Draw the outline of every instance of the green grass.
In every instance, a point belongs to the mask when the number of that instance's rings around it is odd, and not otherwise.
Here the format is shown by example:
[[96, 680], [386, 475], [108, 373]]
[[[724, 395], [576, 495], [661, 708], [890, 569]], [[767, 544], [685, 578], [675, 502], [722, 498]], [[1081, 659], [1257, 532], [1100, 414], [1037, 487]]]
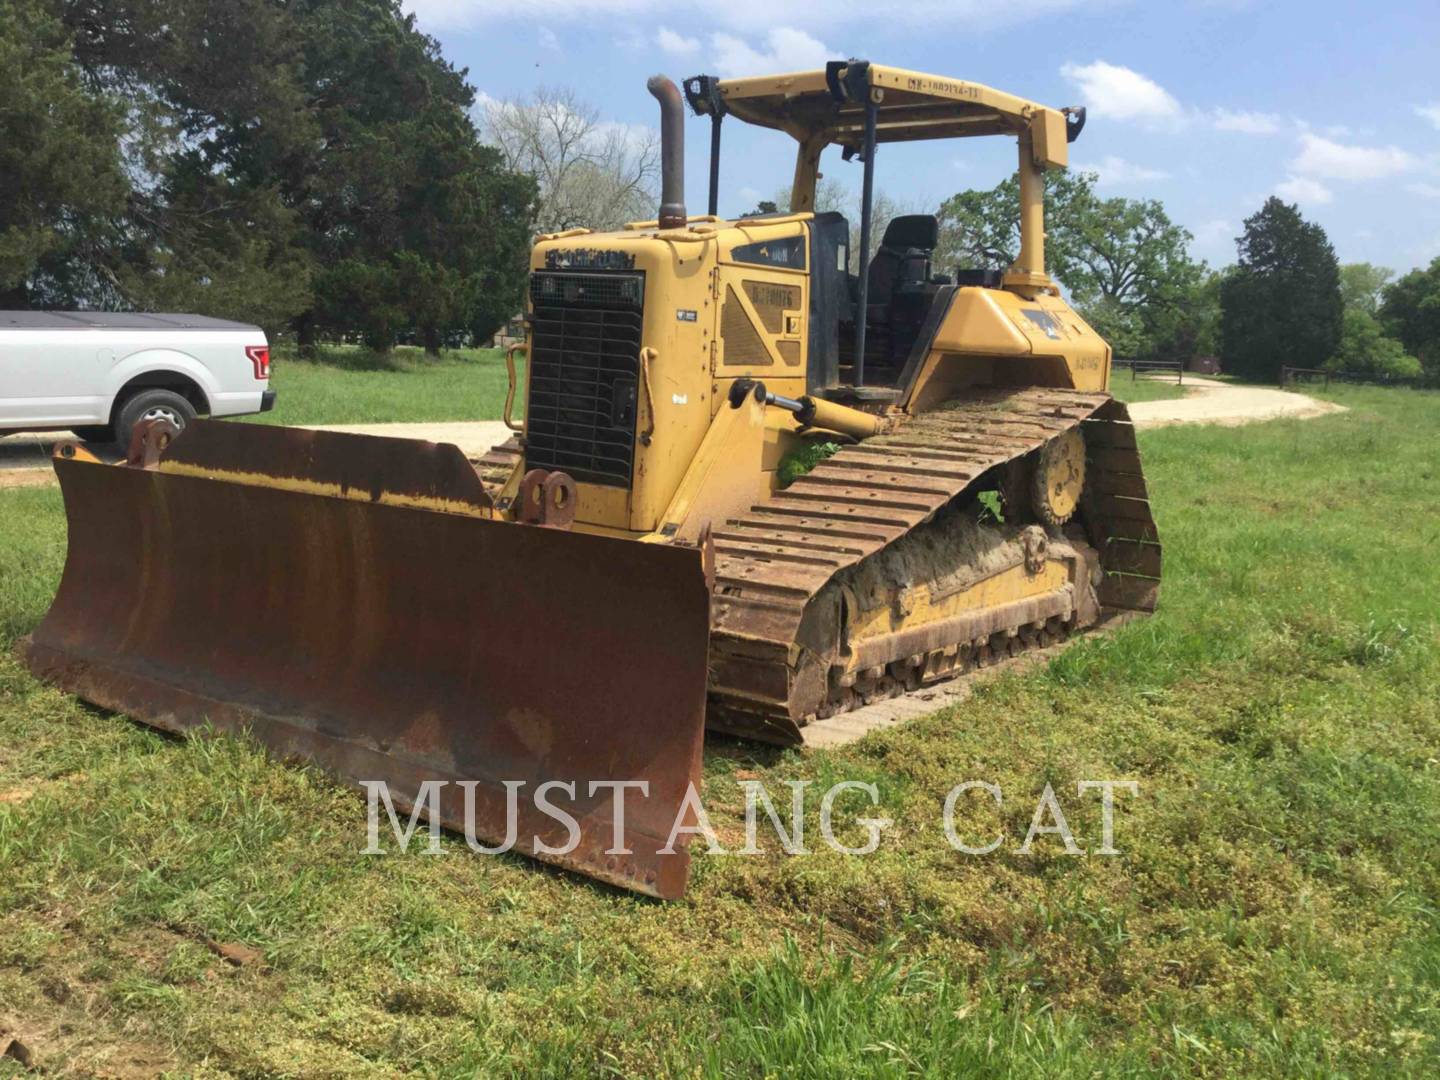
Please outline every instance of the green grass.
[[1164, 375], [1157, 377], [1147, 377], [1143, 375], [1134, 379], [1129, 371], [1117, 369], [1112, 375], [1110, 390], [1118, 399], [1127, 403], [1144, 401], [1177, 399], [1186, 396], [1188, 388], [1176, 382], [1173, 375]]
[[[1439, 395], [1337, 387], [1348, 413], [1238, 428], [1166, 428], [1140, 436], [1167, 556], [1161, 612], [1108, 636], [1084, 639], [1043, 670], [992, 682], [966, 704], [835, 752], [771, 754], [717, 739], [706, 749], [706, 806], [723, 839], [738, 835], [742, 777], [875, 780], [892, 826], [874, 857], [698, 857], [689, 898], [666, 906], [511, 858], [474, 858], [452, 837], [440, 857], [363, 858], [363, 803], [309, 769], [274, 764], [242, 740], [173, 740], [37, 685], [9, 655], [13, 639], [41, 617], [63, 562], [63, 515], [55, 489], [0, 491], [0, 1025], [20, 1030], [48, 1068], [88, 1071], [121, 1059], [207, 1075], [623, 1075], [788, 1076], [1434, 1076], [1440, 1068], [1440, 634]], [[1017, 852], [1042, 786], [1052, 782], [1082, 846], [1098, 844], [1098, 799], [1074, 794], [1083, 778], [1135, 778], [1141, 794], [1117, 798], [1117, 857], [1066, 858], [1054, 836]], [[938, 810], [950, 786], [971, 777], [999, 783], [1006, 801], [965, 803], [957, 826], [977, 840], [1003, 828], [1008, 841], [991, 857], [962, 857], [944, 843]], [[264, 964], [229, 967], [204, 942], [239, 941], [264, 951]]]
[[[446, 350], [439, 358], [429, 358], [419, 348], [399, 347], [383, 357], [355, 347], [323, 347], [316, 362], [300, 361], [292, 349], [277, 350], [270, 386], [277, 391], [276, 407], [272, 412], [239, 418], [243, 421], [289, 425], [495, 420], [502, 416], [508, 381], [502, 350], [487, 349]], [[516, 417], [523, 413], [523, 356], [517, 361], [517, 373], [522, 380], [517, 390]]]

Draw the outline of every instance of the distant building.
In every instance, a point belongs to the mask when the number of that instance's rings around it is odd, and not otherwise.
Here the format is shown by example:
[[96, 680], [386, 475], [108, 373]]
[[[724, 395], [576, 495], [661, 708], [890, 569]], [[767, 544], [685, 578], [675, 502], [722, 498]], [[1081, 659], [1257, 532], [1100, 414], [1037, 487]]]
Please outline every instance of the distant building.
[[497, 348], [503, 348], [517, 342], [523, 342], [525, 336], [524, 315], [518, 314], [510, 319], [505, 326], [495, 334], [490, 346]]
[[1211, 355], [1195, 355], [1189, 360], [1186, 366], [1186, 370], [1200, 375], [1215, 375], [1221, 373], [1221, 365], [1218, 357]]

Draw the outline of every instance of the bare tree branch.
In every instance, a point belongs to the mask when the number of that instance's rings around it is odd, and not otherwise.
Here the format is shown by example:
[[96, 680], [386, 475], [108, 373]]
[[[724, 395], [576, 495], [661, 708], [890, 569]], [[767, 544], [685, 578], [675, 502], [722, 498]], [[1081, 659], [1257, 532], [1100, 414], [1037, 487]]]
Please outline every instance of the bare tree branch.
[[657, 196], [655, 189], [659, 171], [658, 137], [652, 129], [602, 121], [597, 110], [568, 89], [540, 87], [529, 98], [483, 103], [476, 116], [483, 139], [500, 150], [511, 170], [534, 176], [539, 188], [536, 228], [544, 233], [582, 226], [603, 230], [654, 217]]

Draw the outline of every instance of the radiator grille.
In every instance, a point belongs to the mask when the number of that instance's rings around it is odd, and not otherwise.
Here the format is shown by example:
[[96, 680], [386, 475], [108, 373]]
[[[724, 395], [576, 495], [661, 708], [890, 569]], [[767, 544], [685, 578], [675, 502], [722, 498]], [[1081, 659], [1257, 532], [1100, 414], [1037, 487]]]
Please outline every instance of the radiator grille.
[[535, 272], [530, 281], [532, 312], [529, 403], [526, 434], [526, 465], [531, 468], [563, 470], [580, 481], [630, 488], [636, 425], [643, 305], [644, 275], [639, 272]]

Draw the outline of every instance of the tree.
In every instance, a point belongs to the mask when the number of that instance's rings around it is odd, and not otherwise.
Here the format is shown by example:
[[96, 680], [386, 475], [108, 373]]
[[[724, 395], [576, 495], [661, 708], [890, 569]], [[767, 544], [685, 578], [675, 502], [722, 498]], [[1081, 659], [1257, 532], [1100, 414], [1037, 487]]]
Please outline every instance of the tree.
[[1118, 198], [1094, 200], [1077, 199], [1057, 225], [1069, 266], [1060, 280], [1079, 298], [1099, 297], [1139, 309], [1175, 303], [1186, 290], [1200, 281], [1200, 267], [1187, 256], [1191, 233], [1170, 221], [1159, 201]]
[[616, 228], [629, 221], [654, 219], [658, 200], [659, 152], [658, 137], [653, 129], [600, 121], [598, 111], [570, 90], [539, 87], [528, 99], [483, 102], [478, 117], [484, 139], [499, 149], [509, 170], [533, 177], [539, 189], [534, 224], [543, 233], [581, 227], [600, 230]]
[[1123, 304], [1111, 298], [1101, 297], [1078, 306], [1083, 317], [1110, 346], [1114, 355], [1127, 360], [1150, 355], [1154, 349], [1141, 311], [1135, 307]]
[[1394, 275], [1394, 271], [1367, 263], [1354, 263], [1339, 266], [1340, 287], [1344, 310], [1340, 343], [1335, 354], [1325, 365], [1330, 370], [1360, 372], [1383, 379], [1415, 379], [1423, 373], [1420, 361], [1407, 353], [1403, 344], [1386, 333], [1386, 329], [1377, 317], [1387, 284]]
[[1352, 263], [1339, 266], [1341, 296], [1346, 309], [1360, 310], [1372, 316], [1377, 314], [1384, 288], [1394, 276], [1394, 270], [1365, 263]]
[[445, 61], [435, 40], [419, 31], [395, 0], [310, 0], [303, 25], [304, 51], [299, 77], [313, 107], [323, 152], [287, 162], [286, 199], [303, 214], [306, 241], [319, 266], [314, 278], [315, 304], [297, 320], [302, 339], [317, 330], [359, 331], [372, 348], [387, 349], [401, 331], [413, 328], [432, 353], [450, 332], [467, 329], [486, 337], [521, 305], [534, 183], [507, 170], [500, 153], [481, 144], [469, 113], [475, 99], [464, 73]]
[[[1187, 359], [1198, 331], [1187, 323], [1204, 269], [1188, 257], [1189, 233], [1171, 221], [1159, 201], [1098, 197], [1094, 192], [1095, 174], [1048, 171], [1045, 175], [1046, 203], [1046, 260], [1048, 273], [1067, 289], [1085, 316], [1110, 343], [1118, 355], [1131, 357], [1175, 354]], [[1018, 258], [1020, 238], [1019, 176], [1014, 175], [991, 190], [961, 192], [942, 204], [939, 262], [1005, 270]]]
[[311, 153], [318, 140], [312, 112], [295, 76], [305, 37], [294, 9], [262, 0], [233, 0], [225, 5], [158, 0], [64, 0], [65, 18], [74, 35], [73, 60], [93, 93], [122, 103], [126, 117], [122, 143], [131, 185], [123, 212], [111, 220], [109, 233], [53, 278], [53, 302], [96, 302], [93, 284], [98, 279], [112, 286], [101, 302], [147, 309], [176, 308], [255, 321], [276, 332], [309, 303], [312, 262], [300, 239], [301, 218], [285, 200], [281, 162]]
[[1088, 315], [1099, 304], [1135, 327], [1136, 333], [1121, 344], [1111, 341], [1117, 355], [1189, 360], [1200, 332], [1196, 307], [1204, 268], [1188, 257], [1189, 232], [1171, 221], [1158, 200], [1103, 199], [1076, 198], [1060, 223], [1061, 247], [1069, 255], [1066, 276], [1060, 278]]
[[1207, 267], [1200, 285], [1193, 292], [1188, 307], [1190, 324], [1194, 330], [1194, 355], [1218, 358], [1222, 351], [1222, 321], [1221, 296], [1224, 285], [1234, 267], [1228, 266], [1217, 270], [1211, 270]]
[[[1020, 243], [1019, 175], [1014, 175], [987, 191], [967, 190], [948, 198], [939, 208], [940, 239], [935, 262], [944, 267], [1006, 270], [1018, 259]], [[1046, 170], [1044, 180], [1047, 242], [1046, 247], [1047, 271], [1065, 284], [1074, 270], [1070, 242], [1076, 234], [1066, 227], [1082, 205], [1088, 209], [1095, 204], [1093, 173], [1075, 173], [1065, 170]]]
[[88, 244], [91, 235], [123, 207], [128, 185], [121, 169], [119, 154], [120, 111], [112, 101], [89, 92], [71, 62], [71, 37], [47, 0], [6, 0], [0, 7], [0, 307], [29, 307], [37, 276], [58, 272], [68, 257]]
[[469, 114], [475, 91], [394, 0], [227, 0], [63, 0], [76, 65], [91, 94], [122, 102], [126, 121], [123, 142], [132, 191], [104, 242], [46, 281], [51, 293], [112, 287], [115, 301], [145, 308], [176, 307], [258, 321], [273, 332], [292, 326], [306, 346], [320, 333], [360, 333], [378, 349], [413, 328], [432, 350], [454, 330], [488, 334], [521, 305], [533, 183], [508, 171], [499, 153], [481, 145]]
[[1336, 354], [1324, 365], [1331, 370], [1363, 373], [1383, 379], [1414, 380], [1423, 373], [1420, 361], [1405, 352], [1404, 346], [1394, 338], [1386, 335], [1382, 326], [1376, 318], [1357, 306], [1344, 310], [1341, 339]]
[[298, 215], [283, 204], [274, 188], [247, 190], [237, 185], [228, 191], [208, 181], [192, 188], [177, 175], [170, 177], [156, 193], [132, 201], [136, 217], [127, 222], [128, 241], [108, 254], [109, 271], [125, 304], [148, 310], [187, 311], [255, 323], [272, 331], [281, 331], [312, 299], [313, 260], [297, 242]]
[[1342, 303], [1337, 259], [1322, 227], [1304, 220], [1296, 207], [1271, 196], [1257, 213], [1246, 219], [1244, 235], [1237, 240], [1238, 264], [1221, 288], [1223, 362], [1226, 371], [1258, 381], [1278, 381], [1281, 366], [1317, 368], [1334, 355], [1341, 339]]
[[1380, 313], [1382, 323], [1422, 365], [1426, 381], [1432, 385], [1440, 384], [1440, 256], [1425, 268], [1413, 270], [1385, 288]]

